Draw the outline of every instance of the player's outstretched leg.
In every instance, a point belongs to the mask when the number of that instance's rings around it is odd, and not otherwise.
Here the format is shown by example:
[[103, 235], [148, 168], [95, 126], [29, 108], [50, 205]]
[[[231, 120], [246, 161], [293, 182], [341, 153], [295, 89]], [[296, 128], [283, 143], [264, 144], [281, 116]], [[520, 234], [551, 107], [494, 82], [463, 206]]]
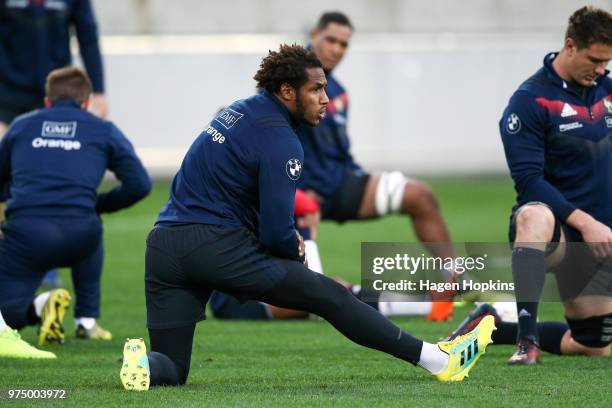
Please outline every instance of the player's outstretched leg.
[[283, 266], [289, 270], [285, 279], [271, 290], [256, 299], [276, 306], [305, 311], [316, 314], [330, 322], [335, 328], [352, 341], [363, 346], [381, 351], [416, 365], [423, 367], [442, 381], [461, 381], [484, 352], [486, 347], [491, 341], [491, 334], [495, 328], [493, 318], [485, 319], [471, 332], [449, 343], [443, 342], [436, 345], [424, 342], [406, 333], [375, 310], [355, 297], [344, 287], [330, 278], [312, 272], [297, 262], [278, 260]]

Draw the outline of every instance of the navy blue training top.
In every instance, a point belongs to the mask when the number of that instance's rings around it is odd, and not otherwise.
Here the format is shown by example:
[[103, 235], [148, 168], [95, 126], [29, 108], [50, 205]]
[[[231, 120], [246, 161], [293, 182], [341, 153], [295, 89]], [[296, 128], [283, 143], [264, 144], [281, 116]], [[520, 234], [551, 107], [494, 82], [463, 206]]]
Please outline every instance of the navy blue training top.
[[334, 194], [341, 185], [347, 171], [361, 170], [354, 160], [350, 152], [350, 144], [347, 132], [347, 123], [349, 102], [348, 95], [342, 86], [330, 73], [326, 72], [327, 83], [326, 92], [329, 98], [326, 117], [315, 127], [303, 124], [298, 127], [297, 133], [304, 150], [305, 160], [307, 166], [304, 170], [301, 178], [298, 183], [298, 187], [305, 190], [312, 189], [324, 198], [328, 198]]
[[560, 78], [553, 68], [552, 63], [557, 54], [552, 52], [544, 58], [544, 66], [521, 85], [513, 95], [499, 123], [501, 135], [509, 168], [517, 191], [517, 207], [531, 201], [540, 201], [550, 206], [557, 217], [564, 221], [575, 209], [581, 209], [602, 223], [612, 226], [612, 80], [606, 74], [597, 78], [593, 86], [583, 87]]
[[[113, 123], [101, 119], [80, 108], [76, 101], [56, 101], [51, 108], [40, 109], [18, 117], [14, 120], [0, 144], [0, 192], [8, 185], [9, 191], [6, 214], [8, 219], [19, 216], [85, 216], [97, 213], [112, 212], [130, 206], [148, 194], [151, 188], [151, 180], [129, 141]], [[115, 173], [122, 184], [111, 191], [97, 195], [97, 189], [107, 169]]]
[[172, 184], [169, 199], [159, 214], [158, 223], [197, 223], [231, 227], [243, 227], [255, 234], [266, 249], [275, 256], [299, 260], [293, 211], [296, 183], [302, 173], [303, 151], [294, 129], [295, 124], [288, 111], [277, 98], [265, 90], [247, 99], [235, 102], [220, 112], [207, 126], [190, 147]]
[[45, 95], [44, 88], [46, 77], [51, 70], [71, 65], [70, 38], [70, 28], [74, 27], [78, 41], [81, 56], [87, 72], [92, 82], [94, 92], [104, 92], [103, 66], [98, 41], [98, 31], [90, 0], [16, 0], [0, 0], [0, 101], [6, 104], [22, 106], [31, 106], [41, 103]]

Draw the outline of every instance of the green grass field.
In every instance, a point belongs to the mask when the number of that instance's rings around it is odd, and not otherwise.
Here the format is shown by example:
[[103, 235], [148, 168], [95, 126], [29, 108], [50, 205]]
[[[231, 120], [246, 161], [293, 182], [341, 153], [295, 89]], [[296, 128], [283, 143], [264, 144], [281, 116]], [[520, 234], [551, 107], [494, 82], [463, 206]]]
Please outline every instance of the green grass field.
[[[277, 322], [219, 322], [211, 319], [198, 325], [188, 386], [177, 388], [158, 388], [144, 393], [124, 392], [118, 377], [122, 345], [126, 337], [146, 337], [143, 279], [144, 240], [167, 196], [168, 184], [158, 183], [150, 197], [132, 209], [105, 217], [106, 258], [103, 278], [102, 325], [113, 332], [115, 338], [109, 342], [90, 342], [75, 339], [72, 318], [67, 319], [67, 340], [63, 346], [48, 347], [60, 357], [55, 362], [0, 360], [0, 388], [38, 389], [65, 388], [69, 396], [62, 404], [73, 406], [250, 406], [321, 406], [492, 407], [522, 407], [611, 406], [610, 383], [612, 364], [610, 358], [593, 358], [544, 356], [544, 365], [530, 368], [506, 366], [506, 360], [514, 349], [509, 346], [492, 346], [466, 382], [442, 385], [418, 369], [401, 361], [350, 343], [323, 321]], [[504, 178], [430, 180], [456, 241], [505, 242], [508, 214], [514, 198], [510, 181]], [[409, 220], [399, 217], [389, 217], [383, 220], [339, 225], [325, 223], [320, 231], [319, 244], [326, 273], [354, 281], [359, 281], [360, 241], [414, 241]], [[467, 309], [460, 309], [451, 323], [428, 323], [421, 318], [401, 318], [394, 321], [410, 332], [431, 342], [448, 332], [467, 314]], [[562, 319], [561, 305], [548, 303], [542, 305], [541, 319]], [[30, 342], [35, 342], [35, 329], [26, 329], [21, 334]], [[30, 401], [23, 405], [36, 406], [50, 403]], [[62, 270], [63, 281], [69, 281], [69, 275]]]

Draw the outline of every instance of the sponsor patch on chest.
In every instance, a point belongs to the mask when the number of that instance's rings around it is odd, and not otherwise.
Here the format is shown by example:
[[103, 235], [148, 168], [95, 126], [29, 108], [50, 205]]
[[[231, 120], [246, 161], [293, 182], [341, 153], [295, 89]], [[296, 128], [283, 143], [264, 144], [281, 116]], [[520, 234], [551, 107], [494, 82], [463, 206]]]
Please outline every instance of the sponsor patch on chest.
[[564, 124], [560, 124], [559, 126], [559, 130], [560, 132], [564, 132], [575, 129], [582, 128], [583, 126], [583, 124], [579, 122], [571, 122], [573, 123]]

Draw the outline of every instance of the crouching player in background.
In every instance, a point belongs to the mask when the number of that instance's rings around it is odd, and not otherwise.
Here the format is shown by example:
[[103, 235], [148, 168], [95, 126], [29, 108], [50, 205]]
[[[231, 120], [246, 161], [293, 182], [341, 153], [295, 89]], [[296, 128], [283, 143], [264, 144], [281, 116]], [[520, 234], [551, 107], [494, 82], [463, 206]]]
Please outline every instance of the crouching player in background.
[[[518, 323], [516, 334], [517, 348], [508, 363], [526, 365], [539, 363], [543, 337], [537, 323], [538, 305], [544, 286], [546, 270], [552, 270], [556, 276], [568, 326], [554, 328], [555, 339], [549, 349], [564, 354], [608, 355], [612, 339], [612, 295], [609, 291], [612, 280], [612, 82], [605, 68], [612, 58], [612, 13], [592, 7], [584, 7], [571, 14], [562, 50], [545, 56], [542, 68], [524, 82], [512, 96], [500, 122], [500, 130], [508, 165], [517, 193], [517, 201], [511, 217], [509, 239], [513, 242], [512, 267], [517, 301]], [[594, 290], [593, 283], [605, 290]]]
[[[209, 304], [213, 316], [220, 319], [255, 320], [270, 320], [301, 319], [311, 316], [303, 311], [280, 308], [265, 303], [252, 300], [240, 300], [233, 296], [219, 291], [214, 291], [211, 296]], [[298, 230], [304, 240], [307, 265], [310, 270], [319, 273], [324, 273], [322, 263], [320, 258], [317, 244], [315, 239], [320, 221], [320, 209], [319, 204], [316, 200], [299, 189], [296, 189], [294, 213]], [[384, 316], [403, 316], [428, 315], [431, 311], [432, 302], [421, 299], [410, 298], [399, 294], [381, 293], [377, 302], [367, 301], [369, 305], [376, 309]], [[363, 295], [361, 285], [354, 285], [339, 278], [332, 278], [344, 286], [355, 296], [360, 299]], [[369, 294], [368, 299], [372, 298], [373, 294]]]
[[[327, 90], [329, 97], [328, 114], [317, 127], [300, 126], [297, 130], [307, 164], [297, 186], [310, 194], [321, 204], [322, 218], [341, 222], [377, 218], [392, 214], [404, 214], [410, 217], [416, 235], [421, 243], [437, 243], [429, 248], [433, 255], [444, 258], [456, 256], [451, 243], [451, 237], [433, 192], [426, 183], [408, 178], [398, 171], [371, 174], [365, 171], [355, 161], [351, 153], [347, 128], [349, 104], [348, 93], [335, 77], [333, 71], [343, 59], [348, 48], [353, 31], [353, 26], [347, 16], [339, 12], [328, 12], [321, 16], [311, 37], [311, 48], [323, 65], [328, 83]], [[451, 294], [437, 294], [428, 320], [449, 320], [452, 316], [453, 303]], [[442, 271], [446, 280], [458, 278], [452, 271]]]
[[294, 129], [301, 121], [316, 126], [324, 115], [328, 100], [325, 90], [326, 80], [321, 64], [314, 54], [300, 46], [281, 45], [279, 52], [271, 52], [263, 60], [254, 78], [260, 92], [249, 98], [235, 102], [214, 118], [190, 147], [172, 184], [169, 198], [148, 238], [145, 259], [145, 288], [148, 326], [152, 352], [147, 354], [143, 339], [126, 341], [120, 379], [127, 390], [146, 390], [151, 385], [180, 385], [187, 381], [190, 365], [195, 324], [205, 318], [204, 309], [213, 290], [220, 290], [242, 299], [252, 299], [279, 307], [313, 313], [329, 321], [338, 331], [357, 344], [381, 351], [426, 369], [442, 381], [458, 381], [464, 378], [490, 342], [494, 318], [485, 318], [474, 332], [448, 343], [429, 344], [411, 336], [348, 292], [344, 286], [321, 274], [309, 270], [304, 264], [304, 246], [302, 238], [295, 229], [294, 212], [295, 184], [302, 172], [303, 152]]
[[[34, 296], [46, 270], [66, 266], [71, 268], [76, 295], [75, 317], [78, 337], [110, 339], [112, 334], [97, 325], [96, 320], [100, 315], [100, 280], [103, 258], [101, 213], [113, 212], [132, 205], [147, 195], [152, 182], [129, 142], [115, 125], [86, 112], [91, 92], [91, 84], [86, 74], [78, 68], [63, 68], [50, 72], [46, 84], [45, 108], [19, 117], [13, 121], [0, 145], [0, 190], [8, 184], [10, 192], [0, 243], [0, 308], [8, 325], [15, 329], [40, 323], [39, 344], [64, 342], [63, 317], [71, 299], [66, 289], [59, 289]], [[107, 168], [115, 174], [122, 184], [109, 192], [98, 195], [97, 190]]]

